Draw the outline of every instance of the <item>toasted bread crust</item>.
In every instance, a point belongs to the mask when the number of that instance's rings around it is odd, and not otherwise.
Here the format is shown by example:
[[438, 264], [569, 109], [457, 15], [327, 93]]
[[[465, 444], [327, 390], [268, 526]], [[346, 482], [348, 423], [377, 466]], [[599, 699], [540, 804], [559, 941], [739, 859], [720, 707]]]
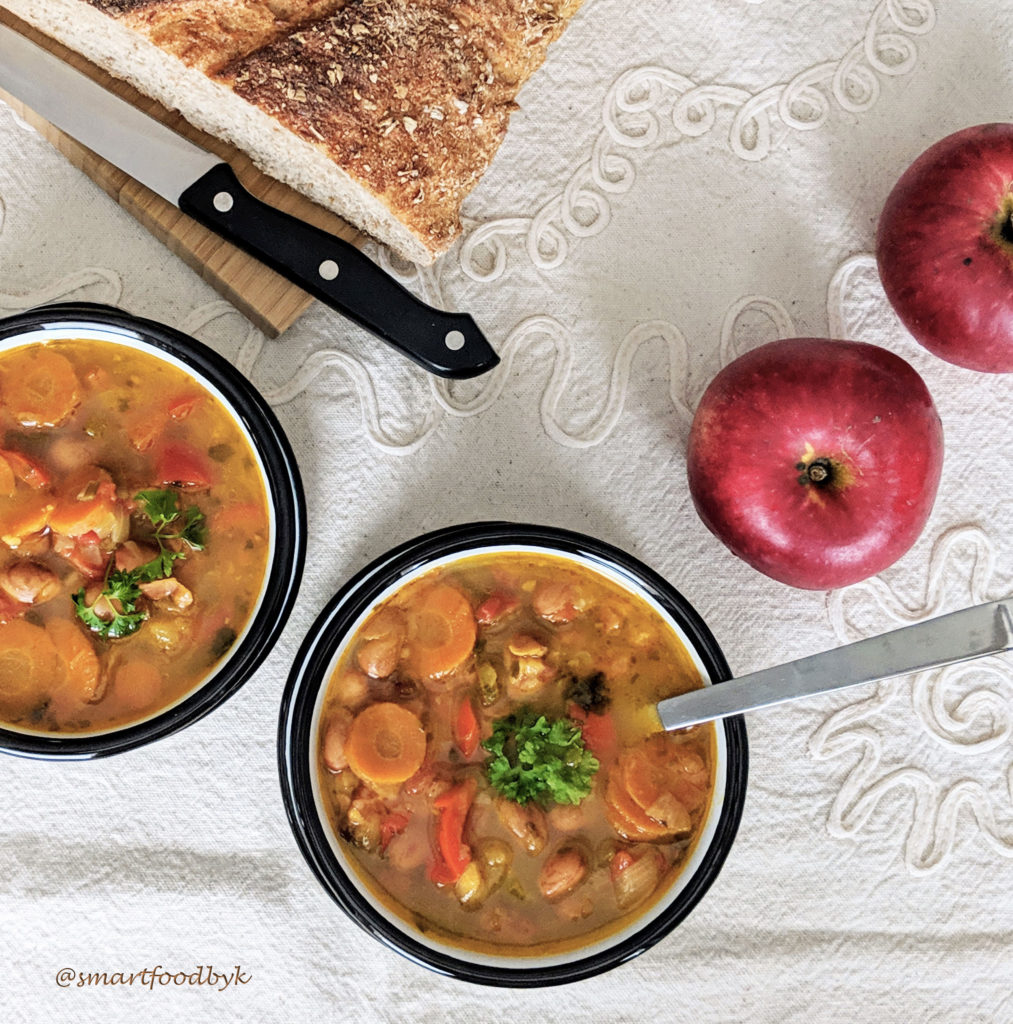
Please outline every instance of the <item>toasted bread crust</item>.
[[[460, 231], [460, 205], [487, 168], [504, 137], [520, 86], [543, 61], [549, 43], [558, 37], [582, 0], [57, 0], [62, 13], [80, 6], [93, 8], [253, 108], [300, 140], [303, 165], [324, 161], [335, 168], [333, 210], [354, 220], [356, 209], [368, 209], [366, 228], [404, 254], [423, 263], [446, 250]], [[283, 133], [253, 157], [284, 175]], [[144, 68], [108, 67], [145, 89]], [[395, 221], [385, 233], [383, 209]], [[359, 189], [347, 200], [339, 193]]]
[[230, 62], [255, 52], [312, 20], [325, 17], [344, 5], [345, 0], [86, 0], [93, 6], [118, 19], [166, 52], [211, 75]]
[[494, 78], [482, 35], [447, 20], [445, 2], [384, 0], [373, 4], [352, 3], [336, 14], [232, 64], [226, 71], [234, 91], [284, 124], [290, 131], [325, 148], [330, 159], [379, 197], [433, 249], [444, 249], [457, 232], [459, 205], [487, 166], [505, 134], [517, 89]]

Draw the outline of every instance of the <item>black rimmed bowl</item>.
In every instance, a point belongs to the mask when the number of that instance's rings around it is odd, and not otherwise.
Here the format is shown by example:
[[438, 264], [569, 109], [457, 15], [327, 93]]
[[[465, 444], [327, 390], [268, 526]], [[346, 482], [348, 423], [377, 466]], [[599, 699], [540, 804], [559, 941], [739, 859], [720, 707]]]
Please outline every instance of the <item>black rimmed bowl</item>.
[[296, 597], [303, 570], [306, 541], [306, 511], [301, 481], [293, 452], [273, 412], [256, 389], [229, 362], [198, 341], [168, 327], [107, 306], [79, 303], [41, 307], [0, 320], [0, 350], [59, 340], [89, 339], [142, 350], [183, 370], [212, 394], [228, 411], [245, 436], [259, 465], [269, 505], [270, 541], [266, 571], [254, 611], [226, 655], [214, 665], [206, 677], [175, 702], [129, 724], [92, 732], [42, 732], [0, 725], [0, 752], [45, 759], [87, 759], [126, 751], [168, 735], [199, 720], [234, 694], [249, 678], [271, 650], [287, 620]]
[[283, 697], [279, 735], [279, 756], [282, 790], [290, 823], [301, 850], [324, 889], [353, 921], [382, 943], [416, 963], [447, 976], [496, 986], [531, 987], [571, 982], [599, 974], [643, 953], [674, 929], [698, 903], [717, 876], [733, 842], [744, 805], [748, 759], [745, 725], [740, 715], [716, 724], [716, 765], [714, 793], [706, 822], [685, 867], [664, 896], [622, 931], [574, 951], [551, 957], [500, 956], [472, 953], [424, 934], [385, 907], [358, 878], [328, 820], [318, 781], [316, 755], [323, 698], [331, 674], [350, 639], [372, 609], [410, 580], [458, 559], [499, 550], [540, 553], [571, 560], [602, 575], [651, 604], [681, 638], [706, 684], [718, 683], [731, 675], [717, 642], [693, 608], [664, 578], [614, 546], [576, 533], [553, 528], [505, 523], [478, 523], [449, 528], [420, 537], [390, 551], [348, 581], [320, 614], [300, 648]]

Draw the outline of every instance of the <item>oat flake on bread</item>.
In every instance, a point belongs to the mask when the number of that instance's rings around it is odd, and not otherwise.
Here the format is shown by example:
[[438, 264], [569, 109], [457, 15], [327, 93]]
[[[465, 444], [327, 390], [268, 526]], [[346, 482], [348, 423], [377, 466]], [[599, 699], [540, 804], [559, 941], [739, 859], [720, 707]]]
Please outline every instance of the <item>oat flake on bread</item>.
[[548, 44], [558, 37], [582, 0], [132, 0], [0, 0], [1, 6], [183, 116], [195, 126], [244, 150], [264, 172], [309, 196], [416, 263], [430, 264], [460, 233], [460, 204], [487, 168], [504, 137], [519, 89], [544, 59]]

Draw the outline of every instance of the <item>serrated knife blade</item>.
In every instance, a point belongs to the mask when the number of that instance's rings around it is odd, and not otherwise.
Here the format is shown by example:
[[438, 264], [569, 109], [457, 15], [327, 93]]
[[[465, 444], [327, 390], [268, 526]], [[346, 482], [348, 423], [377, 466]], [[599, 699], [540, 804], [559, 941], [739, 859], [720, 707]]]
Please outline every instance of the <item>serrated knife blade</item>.
[[452, 378], [473, 377], [491, 370], [500, 360], [470, 314], [442, 311], [425, 304], [348, 242], [263, 203], [244, 189], [227, 163], [132, 106], [9, 27], [0, 24], [0, 88], [71, 137], [110, 162], [215, 233], [243, 249], [297, 285], [390, 344], [434, 374]]

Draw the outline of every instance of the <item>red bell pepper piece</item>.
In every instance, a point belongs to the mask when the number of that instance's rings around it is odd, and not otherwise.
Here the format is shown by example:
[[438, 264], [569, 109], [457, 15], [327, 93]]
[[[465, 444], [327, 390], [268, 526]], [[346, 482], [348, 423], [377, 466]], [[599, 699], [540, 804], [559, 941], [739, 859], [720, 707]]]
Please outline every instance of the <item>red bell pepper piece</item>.
[[617, 752], [618, 742], [614, 720], [611, 712], [607, 711], [603, 714], [589, 713], [574, 703], [568, 710], [569, 717], [580, 724], [584, 746], [600, 761], [610, 761]]
[[480, 737], [480, 729], [471, 700], [465, 697], [459, 708], [454, 727], [455, 741], [460, 751], [465, 758], [470, 758], [475, 752], [478, 746]]
[[475, 620], [482, 625], [490, 625], [519, 607], [519, 600], [514, 596], [504, 592], [496, 592], [482, 602], [475, 611]]
[[202, 400], [203, 396], [199, 393], [183, 393], [176, 396], [169, 401], [167, 408], [168, 415], [174, 420], [180, 420], [184, 419], [190, 415]]
[[399, 812], [392, 812], [383, 819], [380, 826], [381, 852], [385, 852], [389, 844], [395, 836], [403, 832], [409, 822], [409, 815]]
[[34, 490], [39, 490], [50, 485], [51, 480], [49, 473], [42, 464], [17, 451], [9, 450], [0, 450], [0, 455], [8, 464], [16, 477]]
[[433, 803], [439, 815], [437, 829], [435, 857], [429, 868], [429, 878], [440, 884], [449, 884], [457, 881], [471, 861], [471, 849], [464, 841], [464, 828], [475, 794], [477, 785], [474, 779], [468, 779], [442, 793]]
[[167, 444], [160, 450], [156, 463], [156, 472], [157, 482], [162, 485], [172, 485], [192, 489], [205, 489], [211, 486], [214, 475], [210, 461], [205, 455], [193, 446], [184, 442], [175, 441]]

